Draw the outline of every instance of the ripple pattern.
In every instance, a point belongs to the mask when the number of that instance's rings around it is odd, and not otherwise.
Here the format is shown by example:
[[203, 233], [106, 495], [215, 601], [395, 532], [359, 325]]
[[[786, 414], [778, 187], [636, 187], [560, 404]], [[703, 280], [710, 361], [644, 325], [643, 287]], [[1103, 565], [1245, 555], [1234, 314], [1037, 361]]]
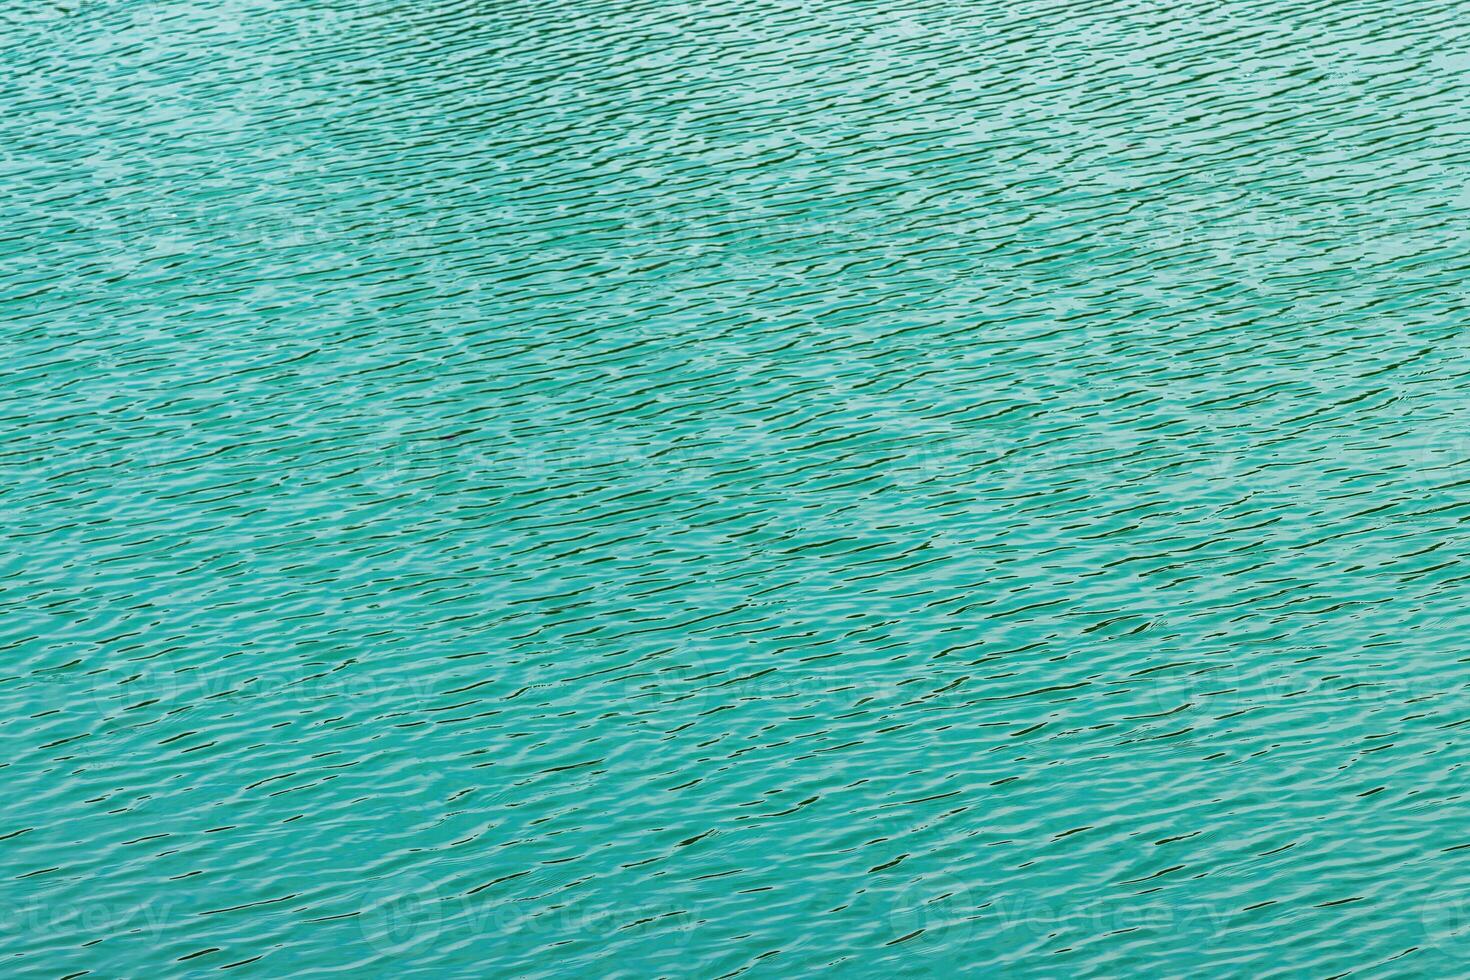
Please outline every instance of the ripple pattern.
[[1459, 741], [1470, 721], [1470, 425], [1470, 20], [1444, 0], [941, 2], [567, 0], [563, 5], [252, 0], [0, 0], [0, 328], [5, 350], [0, 400], [0, 969], [8, 976], [789, 976], [1456, 976], [1470, 965], [1470, 843]]

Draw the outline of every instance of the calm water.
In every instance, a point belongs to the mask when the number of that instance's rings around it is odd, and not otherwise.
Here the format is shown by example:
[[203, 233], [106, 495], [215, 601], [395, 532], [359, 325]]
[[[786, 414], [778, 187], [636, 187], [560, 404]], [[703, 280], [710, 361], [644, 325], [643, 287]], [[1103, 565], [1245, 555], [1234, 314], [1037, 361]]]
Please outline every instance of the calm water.
[[0, 419], [0, 786], [0, 972], [7, 976], [462, 976], [1111, 975], [1448, 976], [1470, 971], [1470, 668], [1470, 344], [1470, 20], [1443, 3], [797, 2], [446, 4], [5, 0], [0, 17]]

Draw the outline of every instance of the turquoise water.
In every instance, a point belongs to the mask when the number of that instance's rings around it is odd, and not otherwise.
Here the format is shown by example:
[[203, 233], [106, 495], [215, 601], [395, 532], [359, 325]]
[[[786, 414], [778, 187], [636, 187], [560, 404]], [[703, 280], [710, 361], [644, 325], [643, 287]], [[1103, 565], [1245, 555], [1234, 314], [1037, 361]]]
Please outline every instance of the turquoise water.
[[1470, 352], [1464, 339], [1470, 262], [1470, 24], [1462, 7], [1436, 3], [616, 3], [415, 5], [6, 0], [0, 20], [0, 308], [4, 345], [0, 623], [0, 969], [7, 976], [785, 976], [833, 969], [864, 976], [1454, 976], [1470, 970], [1470, 835], [1466, 789]]

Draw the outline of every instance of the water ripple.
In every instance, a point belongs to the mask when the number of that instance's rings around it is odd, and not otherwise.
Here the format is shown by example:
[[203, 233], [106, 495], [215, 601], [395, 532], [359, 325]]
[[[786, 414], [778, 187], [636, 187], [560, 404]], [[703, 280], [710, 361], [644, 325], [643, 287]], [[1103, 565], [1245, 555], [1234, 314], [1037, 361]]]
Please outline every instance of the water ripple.
[[1469, 30], [1456, 7], [1433, 3], [915, 3], [899, 9], [816, 0], [563, 6], [69, 0], [31, 9], [1, 3], [0, 301], [5, 339], [0, 765], [12, 801], [0, 823], [0, 957], [11, 975], [628, 975], [733, 977], [748, 973], [1455, 975], [1470, 956], [1457, 739], [1470, 719], [1464, 651], [1470, 356], [1465, 335]]

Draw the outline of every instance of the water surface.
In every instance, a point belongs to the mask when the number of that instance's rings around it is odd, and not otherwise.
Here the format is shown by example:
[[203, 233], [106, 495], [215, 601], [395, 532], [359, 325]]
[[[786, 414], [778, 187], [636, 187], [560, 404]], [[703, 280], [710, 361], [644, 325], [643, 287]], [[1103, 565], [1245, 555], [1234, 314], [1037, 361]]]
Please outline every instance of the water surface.
[[1454, 976], [1470, 963], [1466, 782], [1470, 359], [1466, 344], [1470, 21], [1446, 3], [795, 2], [448, 4], [7, 0], [0, 8], [0, 364], [0, 630], [0, 962], [6, 975], [785, 976], [835, 969], [868, 976]]

